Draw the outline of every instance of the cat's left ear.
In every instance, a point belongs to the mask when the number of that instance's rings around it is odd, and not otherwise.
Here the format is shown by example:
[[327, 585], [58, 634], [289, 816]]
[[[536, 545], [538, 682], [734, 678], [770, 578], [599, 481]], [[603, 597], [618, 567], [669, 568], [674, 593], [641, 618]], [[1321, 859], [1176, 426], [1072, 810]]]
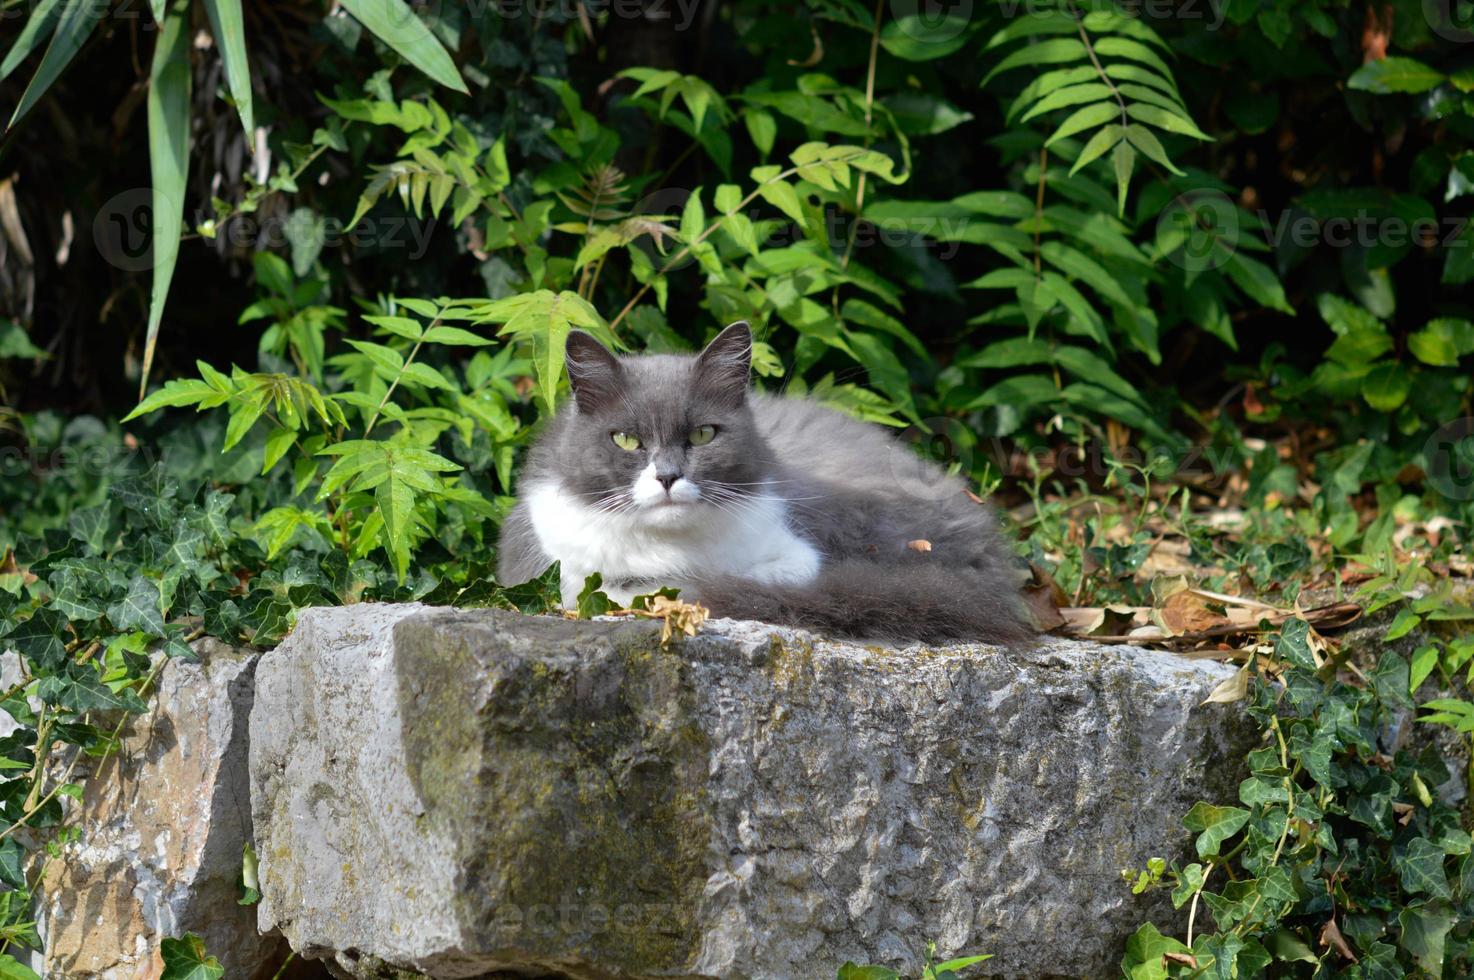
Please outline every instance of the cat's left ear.
[[604, 409], [618, 398], [623, 384], [622, 372], [617, 358], [591, 335], [579, 330], [571, 330], [566, 341], [566, 366], [577, 406], [582, 413], [594, 414]]
[[749, 384], [751, 361], [752, 335], [747, 321], [738, 321], [728, 326], [711, 341], [697, 358], [697, 385], [717, 400], [739, 405], [745, 400]]

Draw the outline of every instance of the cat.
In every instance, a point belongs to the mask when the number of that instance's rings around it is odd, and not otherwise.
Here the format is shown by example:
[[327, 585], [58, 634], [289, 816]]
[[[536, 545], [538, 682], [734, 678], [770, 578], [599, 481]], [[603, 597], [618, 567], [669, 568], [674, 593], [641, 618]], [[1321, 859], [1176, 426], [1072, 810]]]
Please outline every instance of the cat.
[[614, 355], [589, 333], [571, 331], [566, 342], [566, 363], [573, 396], [556, 414], [531, 449], [518, 484], [519, 500], [504, 522], [499, 542], [498, 579], [503, 585], [524, 582], [560, 561], [562, 603], [572, 608], [590, 572], [602, 573], [602, 590], [618, 603], [669, 585], [719, 615], [799, 626], [833, 634], [901, 641], [967, 639], [1013, 644], [1032, 635], [1019, 596], [1019, 571], [989, 509], [968, 495], [964, 482], [922, 459], [881, 429], [804, 398], [776, 396], [750, 391], [751, 333], [745, 321], [725, 328], [699, 355]]

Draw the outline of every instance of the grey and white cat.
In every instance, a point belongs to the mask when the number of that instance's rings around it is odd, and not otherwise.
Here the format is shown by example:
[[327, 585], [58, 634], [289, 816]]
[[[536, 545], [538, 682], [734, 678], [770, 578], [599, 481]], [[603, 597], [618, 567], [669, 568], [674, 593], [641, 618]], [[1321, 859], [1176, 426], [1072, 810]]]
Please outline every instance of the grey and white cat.
[[519, 501], [501, 528], [498, 577], [505, 584], [523, 582], [560, 560], [563, 602], [571, 606], [590, 572], [602, 572], [604, 591], [619, 602], [668, 584], [708, 606], [714, 614], [810, 627], [853, 636], [933, 640], [958, 637], [1012, 642], [1029, 634], [1018, 597], [1018, 571], [988, 509], [969, 498], [964, 483], [920, 458], [880, 429], [805, 399], [768, 396], [748, 390], [752, 339], [746, 322], [729, 325], [700, 355], [614, 356], [589, 334], [573, 331], [567, 340], [567, 365], [574, 397], [553, 419], [531, 450], [519, 483]]

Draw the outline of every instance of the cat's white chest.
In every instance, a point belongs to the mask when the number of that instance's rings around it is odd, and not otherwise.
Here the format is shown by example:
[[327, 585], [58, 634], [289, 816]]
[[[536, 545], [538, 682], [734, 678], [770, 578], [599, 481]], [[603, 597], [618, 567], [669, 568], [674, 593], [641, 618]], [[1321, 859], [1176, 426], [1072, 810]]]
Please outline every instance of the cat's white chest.
[[804, 585], [817, 576], [822, 558], [815, 548], [790, 528], [787, 502], [777, 496], [757, 495], [734, 507], [698, 505], [671, 518], [641, 510], [604, 513], [552, 483], [534, 488], [527, 497], [532, 526], [545, 554], [561, 562], [564, 606], [573, 605], [586, 577], [596, 571], [604, 575], [605, 592], [620, 603], [660, 585], [680, 586], [684, 598], [694, 598], [691, 581], [714, 575], [732, 575], [766, 583]]

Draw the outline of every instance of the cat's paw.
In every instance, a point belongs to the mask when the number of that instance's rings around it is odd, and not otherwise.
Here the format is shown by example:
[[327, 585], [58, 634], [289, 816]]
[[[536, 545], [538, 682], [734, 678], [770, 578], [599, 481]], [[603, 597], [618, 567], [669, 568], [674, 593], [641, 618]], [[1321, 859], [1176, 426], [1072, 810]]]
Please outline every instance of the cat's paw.
[[817, 577], [820, 565], [819, 553], [805, 543], [795, 540], [795, 545], [778, 555], [754, 564], [741, 572], [742, 576], [765, 584], [801, 586], [807, 584]]

